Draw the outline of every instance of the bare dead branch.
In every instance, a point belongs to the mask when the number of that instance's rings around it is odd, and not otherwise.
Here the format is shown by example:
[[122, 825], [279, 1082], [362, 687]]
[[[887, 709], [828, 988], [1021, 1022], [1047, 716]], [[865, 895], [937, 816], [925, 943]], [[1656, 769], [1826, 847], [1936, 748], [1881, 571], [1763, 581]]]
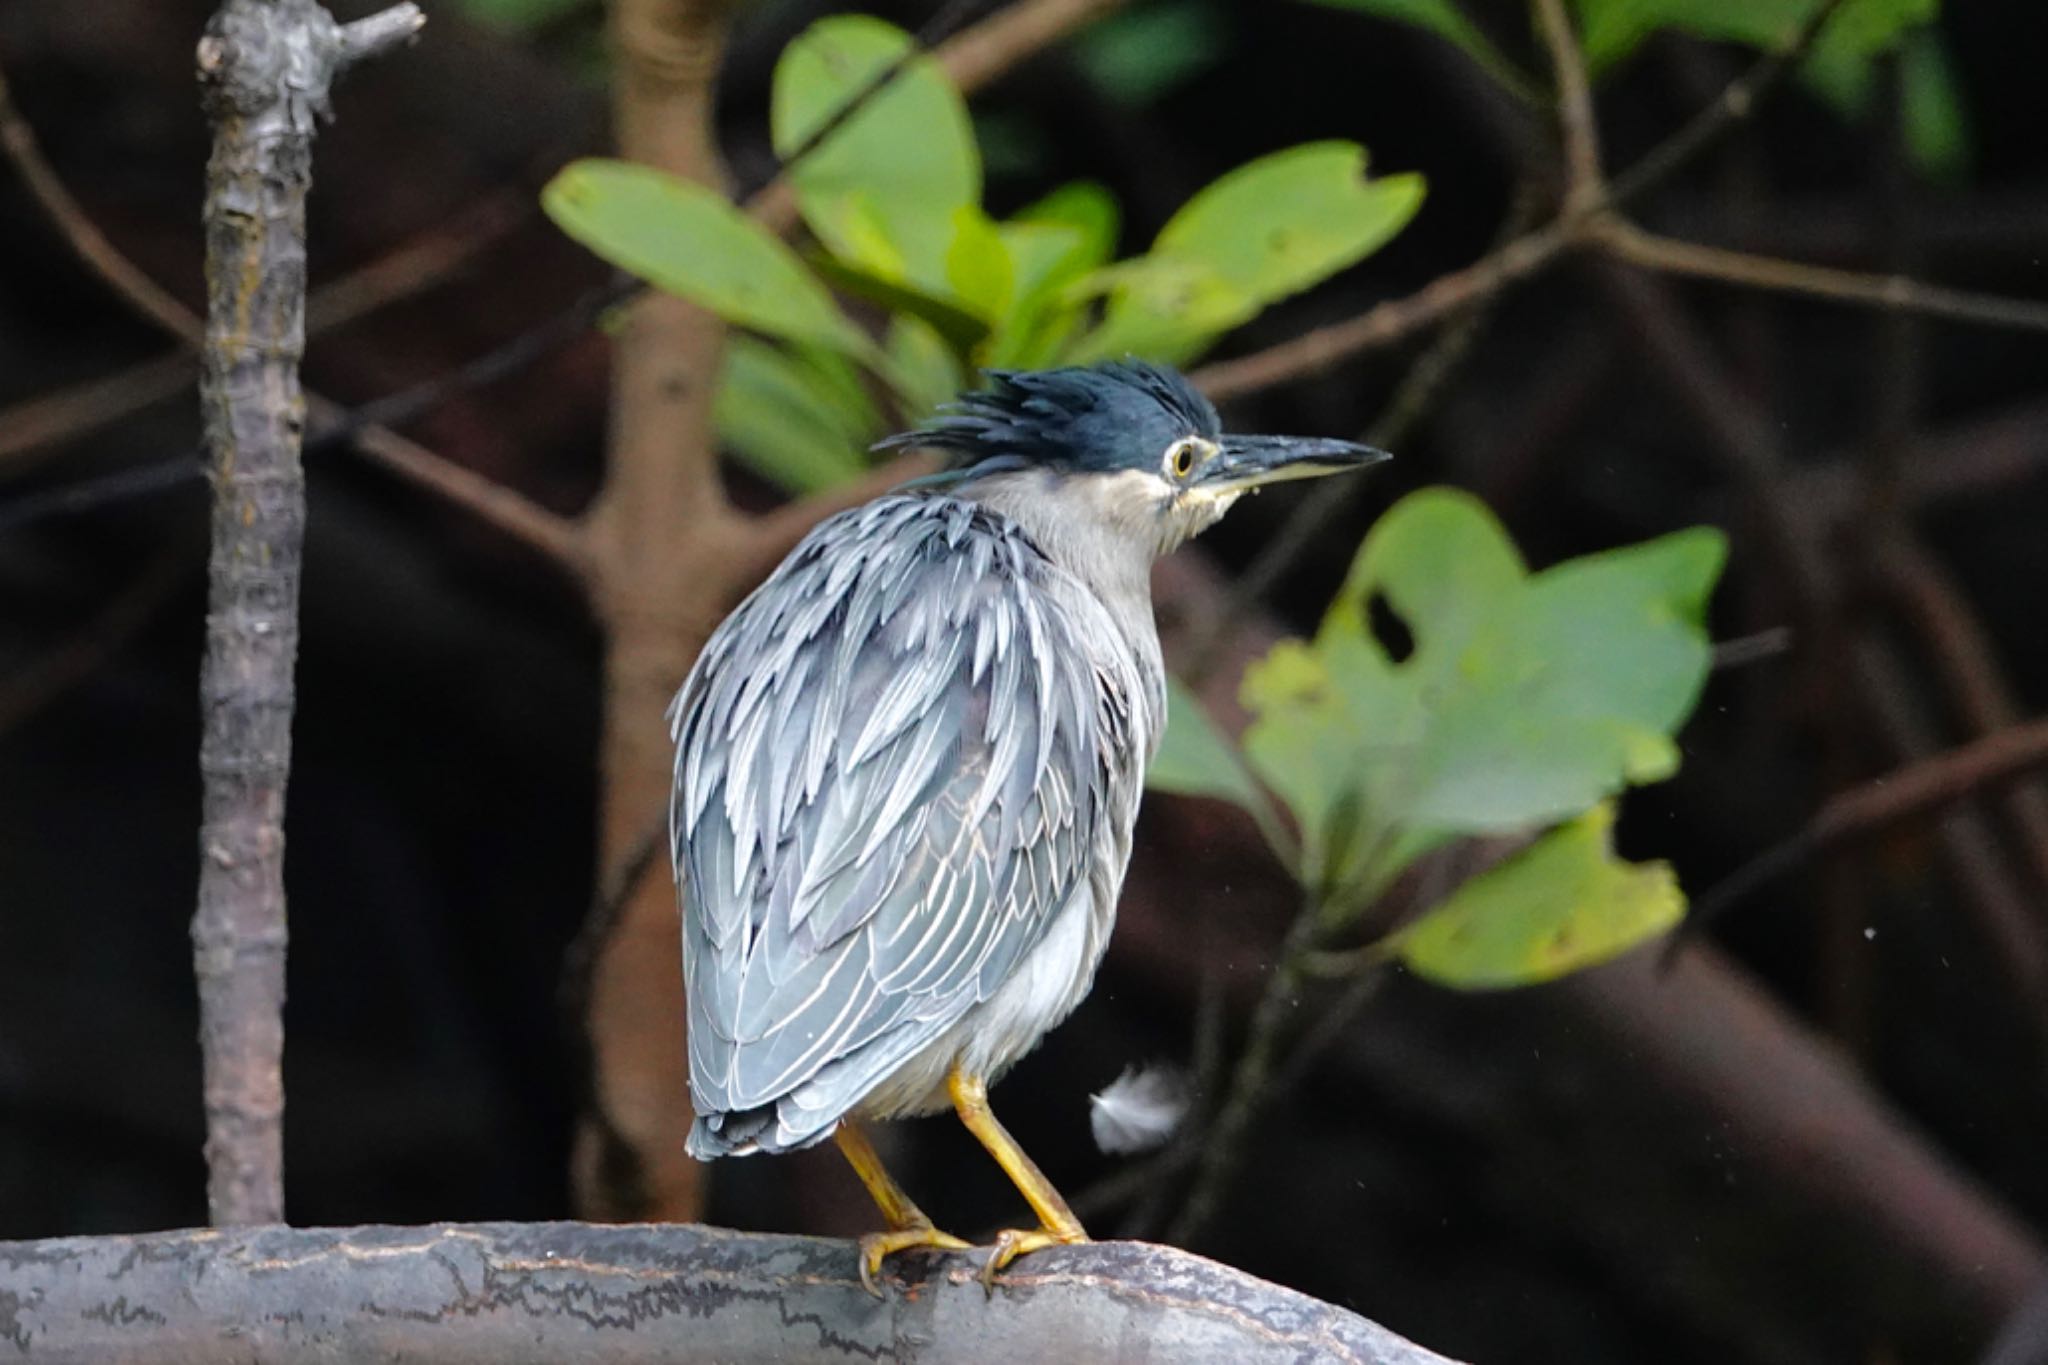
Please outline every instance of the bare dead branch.
[[108, 241], [45, 158], [32, 129], [13, 102], [4, 72], [0, 72], [0, 148], [24, 181], [44, 215], [63, 236], [73, 251], [133, 309], [174, 335], [195, 336], [201, 327], [197, 315], [133, 264]]
[[1827, 801], [1802, 831], [1749, 862], [1697, 899], [1692, 915], [1702, 926], [1772, 880], [1843, 844], [1883, 832], [1910, 819], [1932, 814], [1983, 791], [1996, 788], [2048, 766], [2048, 720], [2038, 720], [2008, 728], [1939, 755], [1921, 760]]
[[[312, 290], [307, 301], [307, 334], [316, 336], [442, 284], [501, 241], [533, 215], [530, 197], [507, 192], [490, 196], [385, 255]], [[198, 330], [183, 336], [180, 350], [28, 400], [0, 413], [0, 463], [7, 463], [105, 428], [188, 389], [196, 382]]]
[[1409, 296], [1380, 303], [1359, 316], [1315, 330], [1251, 355], [1201, 366], [1189, 376], [1212, 399], [1221, 401], [1325, 371], [1361, 352], [1393, 344], [1467, 306], [1494, 295], [1543, 268], [1574, 242], [1573, 233], [1558, 223], [1536, 229], [1459, 270], [1443, 275]]
[[879, 1303], [860, 1288], [852, 1243], [734, 1233], [688, 1225], [616, 1227], [555, 1223], [193, 1232], [0, 1244], [0, 1342], [16, 1342], [36, 1361], [134, 1360], [166, 1365], [234, 1360], [272, 1365], [312, 1365], [340, 1358], [445, 1361], [581, 1360], [668, 1365], [760, 1365], [790, 1361], [893, 1361], [929, 1365], [985, 1360], [1315, 1362], [1357, 1365], [1451, 1365], [1444, 1359], [1355, 1314], [1180, 1251], [1136, 1243], [1106, 1243], [1041, 1252], [1006, 1272], [991, 1297], [977, 1281], [978, 1254], [891, 1262], [891, 1272], [912, 1271]]
[[200, 996], [210, 1213], [215, 1224], [273, 1223], [283, 1218], [281, 1057], [286, 933], [282, 820], [289, 767], [305, 505], [298, 364], [304, 347], [305, 215], [315, 120], [326, 113], [330, 82], [349, 62], [401, 40], [424, 20], [410, 3], [343, 28], [314, 0], [226, 0], [198, 45], [198, 74], [215, 135], [203, 213], [207, 246], [208, 319], [202, 351], [202, 404], [214, 491], [206, 646], [201, 676], [203, 805], [200, 879], [192, 932]]
[[[587, 543], [579, 522], [554, 512], [513, 489], [433, 451], [388, 428], [371, 423], [354, 435], [354, 446], [365, 457], [449, 502], [542, 554], [587, 587], [592, 574]], [[344, 413], [336, 405], [315, 397], [308, 407], [318, 421], [343, 421]]]
[[[1929, 661], [1942, 680], [1964, 724], [1974, 736], [1989, 736], [2022, 724], [2024, 715], [1984, 624], [1958, 584], [1924, 545], [1902, 530], [1886, 536], [1875, 548], [1873, 567], [1880, 585], [1924, 644]], [[2000, 803], [2024, 853], [2037, 886], [2048, 891], [2048, 800], [2039, 783], [2015, 783], [2003, 793]]]
[[41, 454], [188, 391], [197, 380], [198, 359], [187, 346], [124, 369], [26, 400], [0, 413], [0, 464], [22, 469], [34, 462], [21, 457]]
[[1872, 274], [1806, 264], [1676, 240], [1652, 234], [1618, 219], [1602, 219], [1597, 233], [1600, 247], [1620, 260], [1661, 273], [1707, 279], [1733, 285], [1995, 327], [2048, 332], [2048, 304], [1981, 294], [1934, 285], [1903, 276]]
[[935, 53], [946, 72], [961, 90], [970, 92], [990, 84], [1026, 60], [1085, 25], [1120, 7], [1124, 0], [1016, 0], [1012, 4], [941, 45]]

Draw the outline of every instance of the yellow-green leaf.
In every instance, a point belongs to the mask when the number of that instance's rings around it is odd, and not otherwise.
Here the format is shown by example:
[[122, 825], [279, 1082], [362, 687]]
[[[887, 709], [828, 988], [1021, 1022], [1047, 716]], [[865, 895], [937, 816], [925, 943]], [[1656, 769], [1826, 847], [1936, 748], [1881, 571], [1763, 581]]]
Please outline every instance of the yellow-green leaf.
[[1083, 343], [1083, 355], [1099, 356], [1131, 351], [1176, 361], [1191, 359], [1224, 331], [1365, 257], [1395, 235], [1418, 211], [1424, 192], [1422, 177], [1411, 173], [1368, 179], [1366, 149], [1354, 143], [1333, 141], [1302, 145], [1268, 155], [1229, 172], [1194, 195], [1164, 226], [1147, 256], [1114, 268], [1114, 289], [1102, 328]]
[[1672, 928], [1683, 915], [1685, 902], [1670, 866], [1664, 863], [1633, 864], [1615, 858], [1611, 844], [1613, 806], [1605, 803], [1549, 833], [1497, 867], [1466, 881], [1449, 897], [1398, 934], [1389, 947], [1413, 972], [1442, 985], [1468, 991], [1534, 985], [1610, 959]]
[[[1247, 672], [1242, 697], [1256, 718], [1245, 734], [1245, 755], [1260, 779], [1288, 805], [1305, 831], [1307, 865], [1321, 877], [1317, 887], [1352, 908], [1422, 851], [1459, 835], [1521, 832], [1573, 816], [1631, 784], [1660, 780], [1673, 774], [1680, 758], [1672, 736], [1695, 704], [1710, 661], [1703, 612], [1725, 552], [1719, 533], [1698, 528], [1530, 573], [1503, 529], [1479, 500], [1453, 490], [1431, 488], [1402, 499], [1372, 530], [1313, 643], [1286, 642]], [[1387, 618], [1402, 624], [1411, 642], [1397, 655], [1378, 635]]]
[[[952, 215], [958, 207], [980, 205], [981, 165], [965, 103], [933, 58], [919, 55], [790, 170], [804, 219], [828, 248], [852, 262], [887, 274], [870, 234], [878, 232], [898, 265], [899, 280], [932, 293], [946, 293], [946, 257], [955, 235]], [[777, 154], [788, 157], [911, 48], [911, 36], [877, 18], [849, 14], [819, 20], [786, 48], [776, 66], [771, 101], [771, 132]], [[864, 215], [850, 215], [843, 201], [858, 195]]]
[[792, 341], [816, 344], [871, 362], [878, 353], [870, 338], [840, 311], [825, 288], [790, 249], [710, 189], [645, 166], [617, 160], [591, 159], [576, 161], [560, 171], [542, 193], [543, 208], [562, 230], [608, 261], [665, 290], [686, 297], [738, 325]]
[[831, 373], [825, 357], [805, 357], [744, 334], [728, 338], [722, 379], [716, 394], [714, 414], [721, 440], [752, 469], [792, 494], [810, 493], [854, 478], [866, 468], [865, 450], [876, 436], [879, 419], [858, 384], [845, 384], [842, 377]]
[[1265, 801], [1234, 749], [1209, 719], [1199, 699], [1177, 678], [1168, 678], [1168, 722], [1165, 735], [1147, 773], [1147, 785], [1154, 790], [1220, 799], [1257, 812]]

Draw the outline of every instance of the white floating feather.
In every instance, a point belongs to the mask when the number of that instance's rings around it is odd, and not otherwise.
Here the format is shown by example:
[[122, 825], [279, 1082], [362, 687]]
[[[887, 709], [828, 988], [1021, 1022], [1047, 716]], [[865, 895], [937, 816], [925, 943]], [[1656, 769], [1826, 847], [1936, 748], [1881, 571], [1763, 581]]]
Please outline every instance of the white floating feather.
[[1128, 1067], [1103, 1091], [1091, 1097], [1091, 1128], [1099, 1148], [1108, 1155], [1126, 1155], [1146, 1151], [1165, 1144], [1185, 1117], [1191, 1102], [1190, 1079], [1178, 1068], [1167, 1066], [1143, 1067]]

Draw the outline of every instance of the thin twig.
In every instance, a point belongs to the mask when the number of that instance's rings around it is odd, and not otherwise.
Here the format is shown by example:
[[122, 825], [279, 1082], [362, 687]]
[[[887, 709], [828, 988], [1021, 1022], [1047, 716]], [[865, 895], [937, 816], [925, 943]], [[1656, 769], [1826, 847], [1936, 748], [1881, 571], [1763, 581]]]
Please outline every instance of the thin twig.
[[1696, 899], [1686, 925], [1688, 935], [1696, 933], [1756, 890], [1821, 854], [1858, 839], [1867, 838], [1913, 818], [1931, 814], [1974, 795], [2048, 767], [2048, 720], [2037, 720], [2002, 731], [1897, 770], [1827, 801], [1803, 830], [1743, 865]]
[[1587, 211], [1604, 200], [1606, 194], [1601, 171], [1597, 124], [1585, 62], [1562, 0], [1534, 0], [1537, 26], [1550, 59], [1556, 90], [1557, 108], [1564, 153], [1565, 177], [1564, 207], [1568, 215]]
[[189, 453], [183, 456], [116, 470], [86, 479], [67, 482], [0, 503], [0, 530], [11, 529], [56, 517], [75, 516], [133, 498], [148, 496], [201, 481], [207, 470], [201, 455]]
[[1619, 260], [1661, 273], [1708, 279], [1739, 286], [1995, 327], [2048, 332], [2048, 304], [1974, 293], [1925, 283], [1904, 276], [1871, 274], [1800, 263], [1676, 240], [1652, 234], [1619, 219], [1603, 218], [1597, 235], [1602, 248]]
[[[402, 405], [391, 401], [353, 413], [310, 392], [305, 401], [322, 429], [306, 447], [312, 452], [347, 440], [382, 465], [453, 502], [547, 555], [580, 580], [588, 580], [588, 559], [572, 522], [382, 426], [377, 417]], [[159, 288], [100, 234], [46, 160], [0, 84], [0, 126], [7, 154], [26, 179], [46, 216], [62, 231], [79, 256], [119, 296], [182, 343], [199, 347], [207, 336], [201, 320]], [[182, 456], [27, 498], [9, 506], [0, 519], [13, 525], [47, 515], [80, 511], [110, 500], [181, 485], [193, 476], [193, 464]], [[330, 323], [343, 322], [378, 302], [380, 292], [397, 293], [428, 281], [425, 268], [452, 268], [467, 252], [417, 243], [376, 264], [372, 278], [352, 276], [328, 305]], [[419, 14], [401, 7], [338, 28], [335, 51], [338, 69], [364, 54], [403, 40], [418, 28]], [[51, 420], [68, 420], [78, 412], [76, 395], [36, 414], [47, 436]], [[168, 366], [153, 367], [120, 398], [135, 399], [169, 377]], [[472, 232], [487, 232], [512, 214], [508, 203], [472, 226]], [[463, 373], [474, 383], [491, 377], [477, 361]], [[421, 412], [433, 404], [412, 399]], [[294, 322], [302, 343], [304, 321]], [[105, 397], [90, 389], [82, 398]]]
[[1357, 317], [1317, 329], [1249, 356], [1203, 365], [1189, 376], [1210, 397], [1218, 402], [1322, 372], [1363, 351], [1392, 344], [1536, 272], [1573, 244], [1573, 233], [1557, 222], [1534, 230], [1461, 269], [1442, 276], [1405, 298], [1382, 302]]
[[147, 276], [112, 245], [48, 163], [31, 128], [13, 102], [4, 72], [0, 72], [0, 147], [21, 176], [42, 211], [71, 247], [130, 307], [174, 335], [194, 336], [201, 326], [197, 314]]
[[[388, 253], [310, 292], [307, 304], [307, 330], [313, 337], [445, 283], [532, 217], [531, 196], [507, 192], [492, 195]], [[0, 463], [102, 430], [156, 403], [178, 396], [196, 383], [198, 366], [191, 349], [199, 339], [194, 331], [177, 351], [31, 399], [0, 413]]]
[[[1827, 0], [1785, 49], [1765, 56], [1737, 78], [1710, 107], [1562, 217], [1401, 299], [1384, 302], [1347, 321], [1331, 324], [1247, 356], [1203, 366], [1192, 377], [1218, 402], [1321, 373], [1357, 354], [1396, 343], [1464, 304], [1496, 294], [1550, 264], [1557, 256], [1597, 233], [1607, 247], [1618, 223], [1610, 211], [1655, 186], [1754, 111], [1763, 95], [1795, 65], [1841, 0]], [[2038, 329], [2048, 311], [2027, 303], [1985, 298], [1903, 281], [1917, 302], [1984, 304], [1964, 319]], [[1833, 271], [1846, 277], [1851, 290], [1836, 296], [1846, 301], [1890, 306], [1883, 293], [1898, 286], [1887, 281], [1875, 296], [1868, 290], [1874, 278]], [[1808, 283], [1815, 268], [1751, 257], [1741, 259], [1788, 269]], [[1583, 175], [1589, 145], [1597, 172], [1597, 141], [1582, 145], [1576, 160]], [[1936, 306], [1923, 310], [1955, 317]]]
[[198, 364], [192, 349], [181, 344], [177, 351], [161, 355], [112, 374], [104, 375], [32, 398], [0, 412], [0, 464], [15, 470], [35, 463], [22, 457], [49, 451], [190, 390], [197, 380]]
[[930, 56], [932, 47], [958, 30], [992, 0], [946, 0], [920, 28], [902, 52], [874, 72], [784, 156], [780, 157], [762, 181], [735, 196], [749, 212], [756, 212], [766, 197], [787, 181], [791, 168], [801, 163], [885, 91], [915, 63]]
[[1304, 905], [1279, 947], [1275, 968], [1269, 976], [1251, 1018], [1245, 1045], [1233, 1070], [1229, 1091], [1203, 1141], [1195, 1177], [1182, 1209], [1170, 1227], [1165, 1240], [1186, 1247], [1213, 1219], [1242, 1155], [1243, 1145], [1265, 1097], [1289, 1018], [1304, 983], [1299, 964], [1320, 935], [1321, 908], [1312, 901]]
[[196, 546], [181, 536], [179, 542], [153, 555], [132, 581], [115, 592], [96, 613], [47, 655], [11, 668], [0, 688], [0, 736], [17, 728], [40, 709], [89, 676], [125, 647], [187, 580], [187, 571], [196, 566]]
[[619, 274], [603, 285], [584, 291], [568, 308], [447, 371], [351, 408], [336, 406], [329, 418], [308, 437], [308, 449], [315, 453], [354, 442], [362, 434], [379, 427], [404, 427], [432, 412], [458, 394], [504, 380], [527, 369], [583, 335], [609, 311], [641, 296], [645, 287], [631, 277]]
[[[1280, 528], [1266, 540], [1248, 566], [1231, 582], [1224, 607], [1190, 643], [1183, 677], [1198, 685], [1213, 667], [1240, 624], [1322, 536], [1368, 495], [1370, 481], [1353, 479], [1325, 495], [1298, 499]], [[1450, 320], [1404, 374], [1387, 405], [1362, 438], [1367, 445], [1394, 450], [1423, 418], [1451, 375], [1462, 365], [1489, 317], [1490, 293], [1474, 300]], [[1539, 200], [1527, 183], [1517, 193], [1495, 237], [1499, 247], [1518, 239], [1529, 230], [1539, 211]]]
[[452, 281], [477, 262], [483, 254], [503, 242], [537, 217], [537, 204], [529, 188], [495, 190], [387, 252], [309, 291], [306, 323], [311, 336], [327, 332]]
[[1660, 184], [1739, 123], [1751, 117], [1765, 95], [1804, 59], [1819, 35], [1846, 0], [1820, 0], [1785, 46], [1764, 56], [1731, 81], [1719, 96], [1627, 169], [1616, 174], [1608, 183], [1606, 201], [1611, 207], [1625, 204]]
[[[2022, 723], [2021, 709], [1982, 622], [1962, 591], [1934, 557], [1908, 533], [1900, 529], [1874, 548], [1874, 566], [1879, 588], [1889, 596], [1907, 624], [1925, 645], [1927, 658], [1944, 683], [1964, 724], [1977, 736], [1995, 734]], [[2039, 783], [2014, 783], [2000, 802], [2039, 890], [2048, 893], [2048, 802]]]
[[[353, 446], [365, 458], [438, 495], [448, 502], [536, 551], [581, 584], [588, 585], [592, 574], [587, 539], [578, 520], [555, 512], [514, 489], [447, 458], [384, 426], [372, 424], [355, 433]], [[344, 412], [334, 404], [309, 395], [309, 411], [317, 421], [340, 421]]]

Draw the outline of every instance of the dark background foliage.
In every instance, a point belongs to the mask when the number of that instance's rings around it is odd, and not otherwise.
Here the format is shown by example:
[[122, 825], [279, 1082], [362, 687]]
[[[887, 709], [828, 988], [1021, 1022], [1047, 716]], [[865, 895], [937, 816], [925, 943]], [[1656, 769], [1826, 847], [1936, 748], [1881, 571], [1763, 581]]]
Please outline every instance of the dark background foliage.
[[[1704, 521], [1734, 540], [1715, 625], [1724, 638], [1798, 622], [1790, 651], [1718, 675], [1688, 732], [1679, 779], [1630, 799], [1624, 849], [1673, 860], [1696, 891], [1802, 824], [1822, 797], [1897, 765], [1900, 733], [1849, 681], [1857, 641], [1884, 640], [1903, 663], [1887, 694], [1939, 748], [1970, 736], [1963, 691], [1983, 674], [1944, 663], [1943, 632], [1977, 630], [2025, 715], [2048, 693], [2045, 340], [1687, 284], [1675, 296], [1784, 456], [1767, 495], [1793, 509], [1842, 589], [1814, 619], [1679, 379], [1659, 368], [1601, 264], [1572, 260], [1507, 299], [1359, 508], [1305, 551], [1265, 605], [1281, 626], [1311, 627], [1370, 517], [1406, 488], [1449, 481], [1482, 493], [1538, 563]], [[1500, 998], [1454, 997], [1396, 980], [1256, 1127], [1256, 1152], [1200, 1249], [1369, 1314], [1438, 1349], [1483, 1361], [1972, 1360], [2009, 1302], [1957, 1264], [1903, 1277], [1868, 1247], [1869, 1209], [1900, 1203], [1897, 1227], [1964, 1217], [1909, 1182], [1835, 1192], [1831, 1171], [1866, 1169], [1833, 1142], [1787, 1148], [1813, 1095], [1765, 1037], [1684, 1038], [1703, 1016], [1560, 985]], [[315, 453], [289, 832], [292, 946], [287, 1061], [290, 1217], [304, 1223], [563, 1217], [580, 1062], [562, 963], [590, 902], [598, 643], [577, 599], [521, 548], [338, 449]], [[205, 1221], [190, 951], [204, 514], [199, 480], [58, 515], [11, 516], [47, 490], [193, 450], [198, 422], [186, 396], [0, 468], [0, 1238], [181, 1226]], [[1412, 227], [1362, 267], [1246, 327], [1224, 352], [1248, 351], [1410, 290], [1484, 252], [1548, 131], [1427, 35], [1300, 3], [1194, 6], [1213, 41], [1176, 84], [1142, 101], [1096, 78], [1078, 48], [1056, 48], [978, 99], [997, 212], [1082, 174], [1116, 190], [1135, 247], [1197, 186], [1267, 149], [1326, 136], [1364, 141], [1379, 168], [1424, 170], [1431, 193]], [[1932, 821], [1916, 822], [1776, 883], [1731, 914], [1718, 934], [1782, 1009], [1841, 1049], [1899, 1125], [1924, 1135], [2016, 1230], [2048, 1221], [2045, 1004], [2017, 989]], [[1942, 16], [1973, 130], [1969, 168], [1949, 184], [1901, 168], [1884, 110], [1848, 124], [1795, 88], [1641, 208], [1646, 224], [1702, 240], [2031, 298], [2048, 289], [2048, 103], [2039, 76], [2048, 9], [1982, 0]], [[606, 146], [594, 20], [576, 12], [518, 41], [441, 9], [417, 50], [357, 75], [320, 147], [310, 240], [316, 285], [499, 194], [525, 204], [565, 157]], [[1132, 1060], [1186, 1057], [1201, 958], [1221, 963], [1234, 1001], [1254, 982], [1293, 893], [1232, 815], [1203, 803], [1158, 798], [1147, 811], [1122, 933], [1091, 1001], [997, 1092], [998, 1108], [1070, 1194], [1116, 1169], [1089, 1146], [1084, 1098]], [[200, 300], [197, 200], [206, 140], [189, 73], [204, 0], [31, 1], [0, 8], [0, 56], [44, 149], [112, 239], [182, 299]], [[421, 296], [317, 339], [306, 379], [331, 398], [360, 402], [440, 372], [563, 307], [603, 271], [530, 210], [518, 227]], [[0, 177], [0, 410], [156, 355], [163, 342], [83, 271], [14, 178]], [[588, 497], [602, 451], [607, 343], [593, 331], [515, 379], [457, 393], [409, 430], [426, 444], [566, 512]], [[1750, 54], [1664, 37], [1599, 91], [1605, 144], [1622, 165], [1715, 96]], [[851, 1180], [828, 1160], [721, 1167], [711, 1215], [738, 1226], [853, 1232], [869, 1217]], [[1374, 420], [1416, 344], [1237, 402], [1238, 427], [1351, 434]], [[797, 0], [746, 12], [723, 81], [723, 140], [737, 179], [764, 175], [766, 80], [782, 43], [828, 7]], [[961, 1231], [1013, 1216], [999, 1176], [950, 1124], [899, 1133], [907, 1182]], [[1197, 550], [1228, 573], [1284, 528], [1293, 497], [1253, 501]], [[2012, 828], [1992, 822], [1988, 847], [2037, 935], [2048, 931], [2048, 886]], [[1917, 616], [1881, 566], [1899, 543], [1949, 592]], [[1896, 520], [1860, 515], [1860, 480], [1882, 454], [1904, 491]], [[1543, 69], [1513, 6], [1478, 7], [1506, 48]], [[1727, 1075], [1781, 1108], [1782, 1125], [1719, 1104]], [[734, 475], [738, 498], [765, 506], [769, 491]], [[918, 5], [877, 7], [915, 27]]]

